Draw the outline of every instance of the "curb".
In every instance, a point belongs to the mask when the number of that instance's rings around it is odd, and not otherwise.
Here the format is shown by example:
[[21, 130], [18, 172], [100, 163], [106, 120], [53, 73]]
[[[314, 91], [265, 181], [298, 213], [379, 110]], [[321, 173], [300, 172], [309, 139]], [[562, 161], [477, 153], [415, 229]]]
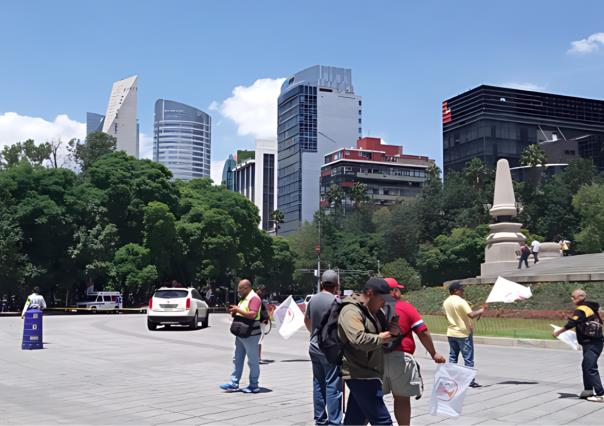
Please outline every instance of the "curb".
[[[478, 344], [493, 345], [509, 347], [534, 348], [543, 349], [561, 349], [572, 350], [568, 345], [558, 340], [533, 339], [511, 338], [492, 337], [482, 336], [474, 336], [473, 341]], [[448, 341], [447, 336], [440, 334], [434, 334], [430, 333], [434, 341], [439, 341], [444, 342]]]

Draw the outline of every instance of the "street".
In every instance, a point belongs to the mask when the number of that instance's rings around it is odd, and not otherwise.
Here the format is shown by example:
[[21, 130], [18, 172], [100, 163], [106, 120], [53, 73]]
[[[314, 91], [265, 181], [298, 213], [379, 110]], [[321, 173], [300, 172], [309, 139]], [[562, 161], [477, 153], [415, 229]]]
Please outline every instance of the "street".
[[[206, 424], [243, 425], [249, 424], [300, 425], [312, 424], [312, 399], [311, 368], [307, 353], [308, 333], [303, 329], [287, 341], [279, 336], [275, 326], [263, 345], [263, 358], [274, 361], [261, 366], [261, 394], [223, 393], [217, 387], [228, 380], [231, 370], [233, 336], [228, 332], [229, 318], [226, 314], [212, 314], [209, 328], [193, 331], [178, 329], [147, 331], [145, 315], [48, 316], [44, 321], [45, 350], [25, 351], [20, 349], [22, 321], [17, 317], [0, 318], [0, 424], [185, 424], [189, 425]], [[413, 424], [601, 424], [604, 405], [580, 400], [574, 397], [582, 388], [580, 372], [581, 353], [569, 350], [510, 348], [476, 345], [477, 378], [484, 388], [470, 389], [465, 401], [463, 416], [458, 419], [428, 415], [431, 386], [435, 366], [421, 347], [416, 354], [420, 361], [426, 387], [425, 396], [418, 401], [412, 400]], [[438, 350], [446, 356], [447, 344], [437, 342]], [[247, 385], [247, 365], [241, 385]], [[388, 396], [387, 404], [392, 409], [392, 400]]]

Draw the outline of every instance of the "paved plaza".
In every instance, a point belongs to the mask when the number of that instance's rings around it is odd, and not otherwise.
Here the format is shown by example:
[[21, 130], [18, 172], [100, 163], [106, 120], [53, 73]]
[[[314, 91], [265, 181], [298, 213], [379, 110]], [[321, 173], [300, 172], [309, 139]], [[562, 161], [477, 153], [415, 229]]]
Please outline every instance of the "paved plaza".
[[[229, 317], [224, 314], [211, 315], [210, 328], [193, 331], [179, 329], [147, 331], [144, 315], [48, 316], [45, 320], [45, 350], [21, 351], [21, 319], [13, 317], [0, 319], [0, 424], [96, 424], [187, 425], [210, 424], [233, 425], [263, 424], [272, 425], [312, 425], [311, 367], [307, 354], [307, 333], [302, 330], [286, 342], [274, 330], [265, 340], [262, 357], [275, 361], [261, 367], [261, 385], [264, 391], [260, 394], [222, 393], [217, 385], [227, 381], [230, 373], [233, 337], [228, 332]], [[426, 393], [422, 399], [413, 402], [413, 424], [604, 424], [604, 405], [576, 399], [576, 393], [581, 390], [580, 371], [581, 353], [568, 350], [512, 348], [477, 345], [476, 352], [478, 379], [485, 387], [470, 390], [465, 402], [463, 416], [459, 418], [434, 417], [428, 414], [431, 385], [435, 366], [422, 349], [418, 354], [426, 384]], [[446, 354], [447, 344], [438, 342], [438, 349]], [[247, 385], [247, 366], [242, 384]], [[392, 408], [392, 400], [388, 397], [387, 404]]]

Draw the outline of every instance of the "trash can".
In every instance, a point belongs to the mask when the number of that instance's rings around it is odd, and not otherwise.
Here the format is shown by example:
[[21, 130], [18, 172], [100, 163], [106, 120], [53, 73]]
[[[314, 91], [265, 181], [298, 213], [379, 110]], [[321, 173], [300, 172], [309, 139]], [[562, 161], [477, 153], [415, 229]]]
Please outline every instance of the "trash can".
[[36, 349], [43, 349], [43, 314], [41, 310], [35, 309], [25, 311], [24, 321], [24, 325], [22, 345], [22, 350], [29, 349], [27, 350]]

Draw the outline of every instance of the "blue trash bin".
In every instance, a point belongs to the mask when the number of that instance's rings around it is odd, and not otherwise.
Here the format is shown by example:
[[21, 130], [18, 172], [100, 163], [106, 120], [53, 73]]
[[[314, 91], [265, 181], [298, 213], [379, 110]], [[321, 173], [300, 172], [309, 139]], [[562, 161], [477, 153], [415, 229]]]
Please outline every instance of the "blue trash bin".
[[22, 350], [29, 349], [27, 350], [36, 349], [43, 349], [43, 314], [41, 310], [35, 309], [25, 311], [24, 321], [24, 325], [22, 345]]

